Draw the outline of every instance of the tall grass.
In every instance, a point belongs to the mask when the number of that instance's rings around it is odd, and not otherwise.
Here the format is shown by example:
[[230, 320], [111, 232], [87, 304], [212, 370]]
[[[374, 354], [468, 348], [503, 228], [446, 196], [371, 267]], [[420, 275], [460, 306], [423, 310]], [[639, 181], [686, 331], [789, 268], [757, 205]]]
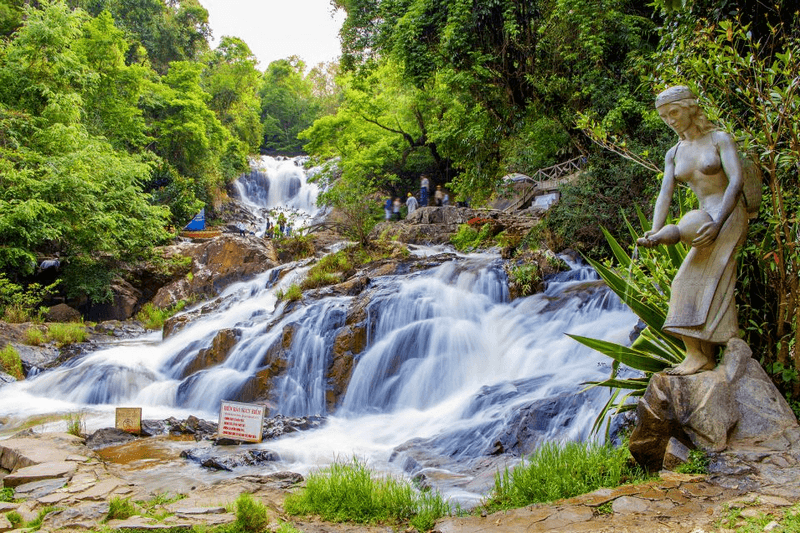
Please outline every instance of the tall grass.
[[66, 431], [67, 433], [81, 438], [86, 431], [85, 415], [82, 411], [77, 413], [69, 413], [64, 416], [64, 421], [66, 425]]
[[308, 476], [305, 487], [285, 499], [284, 506], [287, 513], [295, 515], [316, 514], [326, 521], [339, 522], [409, 524], [420, 531], [429, 531], [437, 519], [450, 513], [449, 504], [437, 493], [420, 493], [409, 483], [389, 477], [377, 478], [358, 458], [346, 463], [338, 461], [317, 473]]
[[46, 342], [47, 338], [45, 331], [44, 331], [37, 326], [31, 326], [26, 329], [24, 334], [25, 338], [25, 344], [32, 346], [38, 346]]
[[88, 338], [89, 334], [86, 330], [83, 323], [69, 322], [71, 323], [53, 323], [48, 325], [47, 337], [55, 342], [59, 347], [75, 343], [83, 342]]
[[137, 507], [129, 498], [122, 498], [114, 495], [109, 502], [109, 510], [104, 520], [104, 522], [117, 519], [120, 520], [124, 520], [140, 513]]
[[601, 487], [615, 487], [622, 484], [646, 481], [649, 477], [633, 460], [626, 446], [614, 447], [610, 445], [570, 442], [564, 445], [556, 443], [546, 443], [527, 459], [512, 469], [496, 474], [494, 490], [484, 504], [488, 511], [521, 507], [539, 502], [547, 502], [575, 496], [593, 491]]
[[8, 344], [0, 350], [0, 366], [4, 372], [12, 376], [18, 380], [24, 379], [24, 376], [21, 361], [19, 354], [15, 348], [9, 344]]

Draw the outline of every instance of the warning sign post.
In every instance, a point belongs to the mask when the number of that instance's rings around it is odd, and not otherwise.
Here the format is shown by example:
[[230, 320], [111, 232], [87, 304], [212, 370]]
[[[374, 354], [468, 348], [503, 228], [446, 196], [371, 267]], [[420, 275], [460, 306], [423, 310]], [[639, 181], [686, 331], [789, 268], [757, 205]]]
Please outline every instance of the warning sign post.
[[141, 432], [142, 408], [126, 408], [118, 407], [115, 411], [115, 428], [131, 433], [140, 434]]
[[255, 442], [261, 442], [262, 438], [263, 422], [265, 414], [265, 406], [226, 401], [221, 401], [218, 429], [218, 437], [225, 437], [240, 441]]

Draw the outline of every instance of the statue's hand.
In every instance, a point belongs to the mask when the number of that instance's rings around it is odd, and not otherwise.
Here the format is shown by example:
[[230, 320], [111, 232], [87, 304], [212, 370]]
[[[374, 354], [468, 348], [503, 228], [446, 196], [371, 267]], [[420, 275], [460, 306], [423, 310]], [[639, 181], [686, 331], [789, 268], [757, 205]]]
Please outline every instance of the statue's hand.
[[692, 247], [704, 247], [709, 245], [715, 241], [721, 229], [721, 225], [715, 221], [711, 221], [704, 224], [699, 228], [697, 237], [692, 242]]
[[646, 236], [638, 239], [637, 238], [636, 244], [641, 247], [646, 248], [654, 247], [657, 244]]

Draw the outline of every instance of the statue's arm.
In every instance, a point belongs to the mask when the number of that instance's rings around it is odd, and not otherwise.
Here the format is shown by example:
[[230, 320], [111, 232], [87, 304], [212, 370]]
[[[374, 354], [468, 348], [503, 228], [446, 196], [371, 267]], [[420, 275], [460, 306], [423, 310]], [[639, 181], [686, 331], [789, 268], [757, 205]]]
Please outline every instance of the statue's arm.
[[655, 204], [653, 216], [653, 221], [651, 230], [645, 233], [646, 238], [659, 231], [665, 224], [675, 187], [674, 164], [674, 157], [677, 145], [668, 151], [665, 157], [665, 169], [660, 191]]
[[737, 146], [733, 138], [727, 132], [713, 132], [714, 142], [718, 149], [723, 169], [728, 179], [728, 183], [716, 213], [709, 213], [714, 220], [705, 224], [698, 229], [698, 237], [692, 242], [693, 246], [704, 246], [714, 241], [725, 222], [733, 211], [743, 188], [743, 174]]

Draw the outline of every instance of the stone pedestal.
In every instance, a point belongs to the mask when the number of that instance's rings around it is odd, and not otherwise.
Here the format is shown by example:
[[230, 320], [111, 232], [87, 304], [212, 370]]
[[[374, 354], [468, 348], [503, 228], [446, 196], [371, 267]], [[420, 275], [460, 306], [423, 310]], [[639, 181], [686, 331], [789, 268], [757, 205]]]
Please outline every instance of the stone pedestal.
[[736, 338], [729, 341], [721, 363], [714, 370], [686, 376], [673, 376], [662, 373], [654, 374], [646, 391], [637, 406], [637, 423], [630, 439], [630, 450], [635, 459], [649, 470], [661, 470], [668, 443], [672, 437], [690, 448], [697, 448], [709, 452], [719, 452], [737, 443], [760, 446], [774, 450], [786, 449], [800, 437], [800, 429], [797, 420], [786, 402], [757, 361], [751, 358], [752, 352], [743, 340]]

